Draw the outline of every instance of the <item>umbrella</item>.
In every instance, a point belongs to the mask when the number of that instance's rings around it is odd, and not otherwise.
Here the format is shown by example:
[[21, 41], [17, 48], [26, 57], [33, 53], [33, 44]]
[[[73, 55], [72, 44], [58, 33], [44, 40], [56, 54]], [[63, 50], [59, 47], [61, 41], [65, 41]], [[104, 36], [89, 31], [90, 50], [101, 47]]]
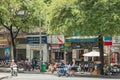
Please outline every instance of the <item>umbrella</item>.
[[100, 56], [100, 52], [98, 52], [94, 50], [93, 51], [83, 54], [83, 56], [92, 57], [99, 57]]

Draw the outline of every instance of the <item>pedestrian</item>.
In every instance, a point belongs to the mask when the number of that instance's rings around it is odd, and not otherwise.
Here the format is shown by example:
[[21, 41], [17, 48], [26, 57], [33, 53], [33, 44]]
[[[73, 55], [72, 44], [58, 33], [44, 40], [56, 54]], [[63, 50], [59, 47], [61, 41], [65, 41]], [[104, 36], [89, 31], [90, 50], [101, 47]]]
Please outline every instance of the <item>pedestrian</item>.
[[88, 64], [85, 64], [84, 68], [85, 66], [85, 72], [89, 71], [88, 70]]
[[82, 62], [81, 67], [81, 71], [84, 72], [85, 71], [84, 68], [84, 64]]
[[29, 63], [28, 59], [26, 59], [24, 65], [24, 70], [26, 70], [24, 71], [29, 70]]
[[7, 53], [6, 52], [5, 59], [5, 64], [9, 65], [8, 64], [10, 58], [10, 55]]
[[90, 64], [90, 71], [92, 74], [94, 67], [94, 63], [92, 62], [90, 62], [89, 66]]
[[79, 73], [81, 70], [81, 64], [79, 62], [78, 71]]
[[32, 62], [32, 71], [34, 71], [35, 67], [35, 61], [33, 57]]
[[37, 62], [38, 64], [37, 59], [38, 58], [34, 58], [35, 64], [35, 68], [37, 68]]
[[76, 64], [72, 62], [72, 64], [70, 74], [72, 76], [74, 76], [76, 70], [75, 65]]
[[103, 68], [104, 74], [105, 75], [109, 74], [108, 73], [108, 66], [105, 64]]

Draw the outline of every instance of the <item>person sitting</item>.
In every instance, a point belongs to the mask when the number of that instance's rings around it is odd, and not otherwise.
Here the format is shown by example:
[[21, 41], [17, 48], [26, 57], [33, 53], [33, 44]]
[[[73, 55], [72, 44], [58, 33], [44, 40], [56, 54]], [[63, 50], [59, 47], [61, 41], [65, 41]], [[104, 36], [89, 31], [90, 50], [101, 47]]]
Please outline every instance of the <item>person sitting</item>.
[[15, 62], [14, 63], [14, 58], [10, 64], [11, 69], [13, 66], [17, 66]]
[[17, 69], [17, 66], [15, 62], [14, 63], [14, 58], [10, 64], [11, 72], [12, 76], [14, 71], [13, 72], [13, 68]]

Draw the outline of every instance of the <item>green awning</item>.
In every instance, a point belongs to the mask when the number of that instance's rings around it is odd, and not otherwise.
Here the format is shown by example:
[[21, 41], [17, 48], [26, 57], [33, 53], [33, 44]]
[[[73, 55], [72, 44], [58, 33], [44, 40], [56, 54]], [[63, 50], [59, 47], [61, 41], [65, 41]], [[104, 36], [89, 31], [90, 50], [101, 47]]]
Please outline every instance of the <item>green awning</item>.
[[64, 40], [66, 41], [66, 43], [79, 42], [97, 42], [98, 40], [98, 38], [88, 38], [82, 39], [84, 38], [80, 39], [82, 38], [77, 39], [79, 38], [75, 39], [76, 38], [72, 39], [68, 39]]

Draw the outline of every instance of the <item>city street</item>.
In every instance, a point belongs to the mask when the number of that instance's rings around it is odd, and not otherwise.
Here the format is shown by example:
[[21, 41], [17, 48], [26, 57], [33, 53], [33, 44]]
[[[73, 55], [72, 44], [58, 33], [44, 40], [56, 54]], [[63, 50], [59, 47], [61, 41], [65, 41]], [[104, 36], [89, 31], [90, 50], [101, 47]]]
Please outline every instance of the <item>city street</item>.
[[4, 75], [3, 74], [8, 76], [8, 77], [1, 80], [5, 80], [120, 80], [120, 79], [117, 79], [113, 78], [115, 79], [105, 78], [95, 78], [89, 77], [91, 78], [87, 77], [59, 77], [54, 75], [40, 74], [31, 74], [25, 73], [27, 74], [21, 73], [19, 73], [17, 77], [13, 76], [15, 77], [11, 76], [10, 77], [10, 73], [0, 73], [0, 75]]

